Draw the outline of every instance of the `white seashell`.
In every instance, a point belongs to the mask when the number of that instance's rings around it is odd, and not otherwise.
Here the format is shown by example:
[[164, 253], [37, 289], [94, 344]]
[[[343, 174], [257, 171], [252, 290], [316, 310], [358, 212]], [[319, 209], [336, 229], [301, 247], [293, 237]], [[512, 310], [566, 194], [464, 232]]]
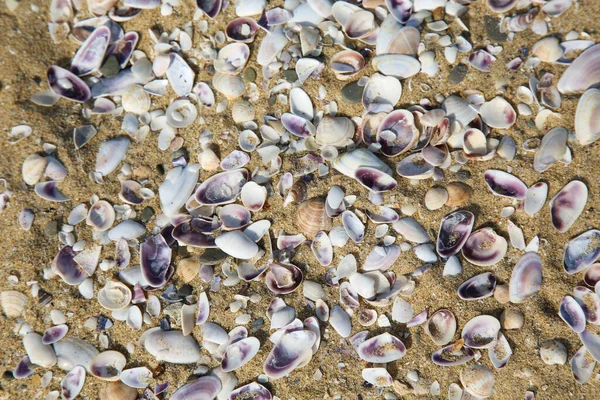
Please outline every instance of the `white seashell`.
[[366, 85], [365, 85], [362, 97], [362, 103], [366, 110], [370, 112], [381, 111], [390, 112], [398, 102], [402, 93], [402, 87], [398, 79], [391, 76], [385, 76], [375, 72], [369, 79]]
[[0, 302], [3, 311], [6, 316], [10, 318], [17, 318], [21, 316], [24, 309], [27, 304], [28, 300], [27, 296], [21, 292], [15, 291], [5, 291], [0, 293]]
[[483, 104], [480, 109], [480, 113], [484, 123], [491, 127], [501, 129], [508, 129], [516, 122], [516, 113], [513, 107], [503, 98], [498, 96], [490, 101]]
[[548, 185], [544, 182], [538, 182], [530, 187], [527, 192], [526, 197], [524, 201], [524, 209], [526, 213], [532, 216], [536, 214], [542, 208], [545, 203], [547, 197], [548, 191]]
[[124, 111], [132, 113], [138, 115], [142, 114], [148, 111], [151, 105], [150, 95], [144, 90], [142, 86], [138, 85], [131, 85], [122, 95], [122, 104]]
[[394, 300], [392, 311], [392, 319], [396, 322], [402, 323], [406, 323], [412, 319], [414, 314], [413, 310], [411, 305], [399, 296]]
[[594, 142], [600, 138], [600, 90], [596, 89], [589, 89], [583, 94], [579, 100], [575, 116], [575, 134], [578, 142], [582, 145], [588, 145]]
[[473, 365], [465, 368], [460, 375], [460, 380], [464, 387], [466, 392], [478, 398], [486, 398], [491, 396], [494, 392], [495, 379], [492, 371], [486, 367], [481, 365]]
[[106, 176], [116, 169], [120, 162], [125, 158], [130, 142], [129, 138], [123, 137], [115, 137], [117, 138], [110, 139], [104, 142], [100, 147], [96, 157], [95, 172], [103, 176]]
[[379, 387], [387, 387], [392, 386], [393, 379], [390, 375], [385, 368], [366, 368], [362, 370], [361, 376], [364, 380], [373, 385]]
[[317, 128], [315, 139], [318, 144], [322, 146], [333, 146], [337, 148], [345, 147], [352, 139], [354, 135], [355, 129], [353, 122], [349, 118], [343, 117], [335, 117], [327, 116], [322, 119]]
[[192, 104], [189, 100], [183, 99], [179, 99], [170, 104], [165, 113], [167, 123], [173, 127], [178, 128], [184, 128], [192, 124], [196, 120], [197, 116], [197, 110], [196, 106]]
[[563, 49], [560, 44], [558, 38], [550, 36], [540, 40], [533, 45], [532, 50], [532, 54], [544, 62], [553, 63], [560, 59], [564, 53]]
[[288, 43], [288, 39], [284, 33], [283, 34], [283, 29], [278, 27], [264, 38], [261, 43], [258, 52], [257, 56], [257, 60], [258, 64], [264, 66], [270, 64], [285, 47]]
[[462, 266], [459, 259], [455, 256], [451, 256], [446, 262], [444, 266], [443, 272], [443, 276], [453, 276], [460, 275], [462, 272]]
[[565, 232], [572, 226], [582, 213], [587, 203], [588, 197], [588, 190], [586, 185], [582, 182], [577, 180], [573, 180], [563, 187], [550, 201], [550, 209], [551, 219], [554, 226], [561, 233]]
[[125, 220], [120, 223], [116, 226], [108, 231], [108, 236], [110, 240], [116, 241], [122, 238], [127, 239], [125, 240], [135, 239], [143, 235], [146, 231], [145, 227], [139, 223], [131, 220]]
[[239, 101], [234, 103], [232, 107], [232, 117], [235, 122], [239, 124], [243, 124], [248, 122], [254, 120], [255, 116], [255, 112], [254, 107], [250, 102], [246, 101]]
[[304, 90], [298, 87], [296, 87], [291, 89], [289, 96], [290, 109], [292, 113], [307, 120], [312, 120], [314, 116], [313, 106], [309, 96]]
[[140, 330], [143, 322], [142, 314], [140, 310], [136, 305], [129, 307], [126, 322], [129, 327], [135, 330]]
[[520, 250], [524, 250], [526, 246], [522, 230], [517, 226], [509, 220], [508, 223], [508, 231], [511, 244], [513, 247]]
[[453, 95], [451, 95], [444, 100], [442, 107], [446, 112], [446, 116], [453, 121], [457, 121], [463, 126], [467, 126], [477, 116], [477, 112], [475, 108], [468, 102], [460, 97]]
[[90, 372], [89, 368], [91, 361], [98, 353], [95, 347], [77, 338], [68, 336], [53, 344], [53, 346], [57, 359], [57, 365], [61, 370], [69, 371], [78, 365], [84, 366], [88, 372]]
[[170, 61], [166, 72], [167, 78], [171, 86], [177, 95], [182, 96], [186, 96], [191, 92], [195, 75], [193, 71], [181, 56], [176, 53], [170, 53], [169, 56]]
[[100, 353], [90, 361], [90, 371], [92, 375], [102, 380], [111, 381], [118, 381], [120, 378], [120, 374], [126, 364], [126, 359], [120, 352], [111, 350]]
[[57, 356], [52, 346], [43, 344], [42, 340], [42, 336], [34, 332], [28, 332], [23, 339], [23, 345], [31, 363], [48, 369], [57, 363]]
[[247, 209], [253, 212], [257, 212], [261, 210], [266, 202], [267, 196], [267, 191], [265, 187], [258, 185], [255, 181], [250, 181], [243, 185], [240, 195], [242, 202]]
[[335, 305], [331, 310], [329, 322], [339, 335], [345, 338], [349, 336], [351, 332], [351, 322], [349, 317], [347, 313], [339, 306]]
[[181, 309], [181, 322], [182, 332], [184, 336], [190, 335], [196, 322], [196, 304], [184, 304]]
[[158, 328], [158, 330], [148, 330], [149, 334], [145, 338], [143, 343], [147, 351], [159, 361], [177, 364], [192, 364], [199, 361], [201, 355], [199, 347], [193, 336], [184, 336], [181, 331], [163, 331]]
[[413, 218], [407, 217], [400, 219], [392, 224], [393, 229], [398, 233], [402, 235], [406, 239], [412, 242], [418, 243], [420, 244], [429, 242], [429, 237], [427, 233], [423, 227], [416, 221]]
[[344, 247], [347, 242], [349, 238], [345, 230], [342, 226], [335, 226], [330, 230], [329, 235], [330, 240], [332, 245], [336, 247]]
[[231, 232], [226, 232], [220, 235], [215, 239], [215, 243], [222, 251], [235, 258], [247, 260], [253, 258], [259, 252], [258, 246], [248, 237], [243, 233], [239, 231], [229, 231]]
[[48, 159], [39, 155], [35, 153], [28, 156], [24, 161], [22, 167], [22, 174], [23, 180], [26, 184], [31, 185], [35, 185], [42, 177], [48, 163]]
[[421, 69], [421, 64], [413, 57], [402, 54], [383, 54], [385, 55], [380, 55], [373, 58], [372, 63], [373, 67], [379, 72], [387, 76], [392, 76], [399, 79], [406, 79], [418, 73]]
[[159, 187], [159, 193], [161, 208], [164, 213], [169, 216], [177, 213], [185, 203], [192, 193], [198, 180], [200, 165], [195, 163], [184, 166], [175, 167], [168, 172], [163, 182]]
[[78, 365], [73, 368], [61, 381], [61, 391], [62, 399], [67, 400], [71, 400], [77, 397], [80, 392], [83, 388], [85, 381], [86, 371], [84, 367]]
[[313, 240], [311, 244], [311, 248], [318, 262], [323, 266], [329, 266], [333, 259], [333, 250], [331, 242], [326, 232], [320, 231]]
[[567, 150], [567, 144], [568, 132], [563, 127], [556, 127], [545, 134], [540, 145], [536, 151], [533, 165], [536, 172], [544, 172], [557, 162], [562, 160]]
[[126, 308], [130, 304], [132, 297], [131, 290], [121, 282], [109, 280], [102, 289], [98, 292], [98, 301], [100, 305], [109, 310], [120, 310]]
[[552, 365], [564, 365], [567, 360], [567, 351], [564, 345], [560, 342], [554, 339], [548, 340], [542, 343], [540, 347], [540, 356], [542, 360], [545, 364]]
[[120, 380], [128, 386], [134, 388], [143, 389], [149, 386], [153, 379], [152, 371], [151, 371], [146, 367], [138, 367], [124, 370], [120, 373]]
[[563, 94], [569, 94], [582, 93], [591, 87], [596, 85], [600, 80], [600, 69], [598, 60], [600, 59], [600, 45], [596, 44], [583, 52], [572, 62], [562, 75], [557, 85], [558, 90]]
[[236, 75], [231, 75], [219, 73], [216, 73], [213, 77], [212, 83], [214, 88], [219, 92], [225, 96], [229, 100], [233, 100], [238, 98], [245, 93], [245, 84], [243, 80], [240, 76]]

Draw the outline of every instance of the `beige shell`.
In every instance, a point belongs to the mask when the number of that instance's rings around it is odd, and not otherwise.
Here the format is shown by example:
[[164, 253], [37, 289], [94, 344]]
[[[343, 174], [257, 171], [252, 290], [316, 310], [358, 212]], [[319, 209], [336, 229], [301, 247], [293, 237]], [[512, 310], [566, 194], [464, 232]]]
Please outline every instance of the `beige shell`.
[[148, 111], [150, 107], [151, 103], [150, 95], [139, 85], [131, 85], [127, 90], [122, 96], [122, 105], [125, 111], [138, 115], [142, 114]]
[[325, 116], [318, 125], [315, 138], [317, 143], [322, 146], [333, 146], [339, 148], [345, 147], [352, 139], [355, 131], [355, 127], [353, 123], [349, 118], [343, 117], [337, 117]]
[[0, 302], [4, 313], [7, 317], [12, 318], [16, 318], [22, 315], [22, 313], [28, 301], [27, 295], [17, 291], [5, 291], [0, 293]]
[[99, 379], [109, 381], [118, 381], [120, 378], [120, 374], [126, 364], [126, 358], [119, 351], [109, 350], [100, 353], [93, 358], [90, 363], [90, 371], [93, 376]]
[[300, 232], [311, 238], [315, 236], [318, 232], [323, 231], [328, 232], [332, 227], [332, 219], [327, 216], [325, 208], [325, 200], [322, 198], [312, 198], [302, 203], [298, 206], [296, 224]]
[[112, 382], [107, 385], [101, 389], [99, 397], [100, 400], [135, 400], [138, 393], [136, 389], [128, 386], [121, 382]]
[[186, 258], [179, 261], [176, 272], [177, 276], [186, 284], [192, 281], [196, 277], [197, 277], [199, 272], [200, 266], [198, 259], [194, 257]]
[[132, 297], [131, 291], [124, 283], [109, 280], [102, 289], [98, 292], [98, 303], [105, 308], [111, 310], [119, 310], [125, 308], [130, 304]]
[[306, 200], [308, 189], [306, 182], [300, 180], [295, 181], [290, 190], [290, 200], [297, 204], [301, 203]]
[[450, 207], [461, 206], [467, 203], [472, 195], [473, 189], [469, 186], [463, 183], [459, 182], [450, 182], [446, 187], [448, 194], [448, 199], [445, 204]]
[[240, 124], [254, 120], [255, 115], [255, 111], [253, 105], [249, 102], [244, 100], [235, 103], [232, 107], [232, 117], [235, 122]]
[[24, 161], [22, 167], [22, 174], [24, 182], [29, 185], [33, 185], [37, 183], [42, 177], [45, 171], [48, 162], [47, 158], [46, 158], [34, 153], [28, 156]]
[[232, 100], [236, 99], [243, 95], [245, 91], [245, 84], [243, 80], [240, 76], [236, 75], [231, 75], [219, 73], [216, 73], [212, 80], [213, 87], [220, 93], [224, 95], [227, 99]]
[[493, 390], [495, 382], [494, 374], [490, 369], [482, 365], [473, 365], [465, 368], [460, 374], [460, 380], [466, 391], [470, 394], [479, 398], [485, 398], [489, 397], [493, 394], [494, 390]]

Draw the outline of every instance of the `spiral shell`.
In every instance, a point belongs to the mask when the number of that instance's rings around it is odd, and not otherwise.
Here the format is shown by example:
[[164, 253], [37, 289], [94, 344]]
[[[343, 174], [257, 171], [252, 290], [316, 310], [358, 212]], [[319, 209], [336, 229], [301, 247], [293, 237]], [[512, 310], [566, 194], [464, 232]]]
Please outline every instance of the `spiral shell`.
[[297, 220], [296, 218], [297, 227], [300, 231], [309, 237], [313, 237], [320, 231], [329, 231], [332, 227], [332, 219], [327, 216], [325, 208], [325, 200], [322, 198], [312, 198], [300, 204], [297, 211]]

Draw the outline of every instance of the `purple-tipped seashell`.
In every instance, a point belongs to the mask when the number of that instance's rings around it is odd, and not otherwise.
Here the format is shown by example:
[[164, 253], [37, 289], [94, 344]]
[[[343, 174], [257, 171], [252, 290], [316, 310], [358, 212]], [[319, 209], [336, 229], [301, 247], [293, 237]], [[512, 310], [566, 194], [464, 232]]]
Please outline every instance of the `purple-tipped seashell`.
[[52, 270], [63, 279], [64, 282], [70, 285], [78, 285], [84, 281], [88, 276], [83, 269], [82, 269], [75, 263], [74, 258], [76, 254], [70, 246], [64, 246], [58, 253], [54, 259], [52, 265]]
[[595, 229], [591, 229], [569, 241], [564, 252], [563, 264], [565, 271], [569, 274], [573, 274], [585, 270], [597, 260], [600, 258], [600, 230]]
[[169, 388], [170, 384], [169, 382], [166, 382], [162, 383], [158, 383], [155, 385], [154, 392], [155, 395], [158, 395], [164, 392]]
[[45, 200], [56, 202], [63, 202], [71, 200], [65, 196], [61, 193], [57, 187], [58, 182], [54, 181], [48, 181], [35, 184], [34, 188], [34, 192], [41, 198]]
[[31, 227], [33, 223], [35, 216], [34, 212], [31, 209], [25, 208], [21, 210], [21, 211], [18, 218], [19, 225], [23, 230], [28, 231]]
[[309, 360], [312, 354], [312, 347], [317, 339], [314, 332], [306, 330], [295, 331], [284, 333], [269, 354], [264, 364], [264, 371], [267, 376], [272, 379], [277, 379], [286, 376], [292, 372], [295, 368]]
[[464, 300], [476, 300], [489, 297], [493, 294], [497, 281], [496, 277], [493, 273], [487, 272], [473, 277], [461, 284], [458, 289], [458, 296]]
[[593, 371], [596, 365], [596, 361], [590, 356], [585, 346], [582, 346], [573, 356], [570, 361], [571, 371], [575, 380], [579, 384], [585, 384], [593, 374]]
[[302, 234], [298, 234], [294, 235], [280, 235], [277, 239], [277, 246], [278, 250], [288, 249], [288, 248], [292, 249], [297, 247], [306, 241], [306, 237]]
[[347, 210], [342, 213], [342, 223], [344, 228], [350, 239], [356, 243], [362, 242], [364, 238], [365, 226], [356, 215], [356, 214], [351, 211]]
[[264, 10], [260, 18], [257, 22], [257, 25], [262, 28], [267, 32], [271, 32], [275, 26], [286, 24], [292, 17], [292, 14], [288, 10], [278, 7], [276, 7], [268, 10]]
[[441, 220], [436, 246], [437, 253], [442, 257], [446, 258], [456, 254], [460, 251], [468, 239], [471, 233], [475, 219], [474, 215], [470, 211], [462, 210], [459, 210], [447, 215]]
[[392, 157], [403, 153], [409, 150], [417, 141], [419, 137], [419, 132], [415, 126], [413, 114], [410, 111], [399, 109], [391, 112], [383, 119], [378, 128], [377, 135], [377, 142], [381, 144], [381, 151], [384, 155]]
[[387, 363], [401, 359], [406, 353], [406, 349], [402, 341], [390, 334], [386, 332], [365, 341], [360, 344], [357, 349], [357, 353], [362, 360], [373, 363]]
[[563, 159], [567, 150], [567, 143], [568, 133], [566, 129], [561, 127], [557, 127], [547, 132], [544, 136], [540, 144], [535, 153], [533, 166], [535, 171], [539, 172], [543, 172], [549, 169], [553, 165]]
[[473, 232], [466, 241], [462, 249], [462, 253], [466, 260], [475, 265], [482, 266], [490, 266], [495, 264], [501, 260], [505, 255], [507, 251], [507, 241], [501, 236], [497, 235], [495, 231], [491, 228], [486, 227]]
[[412, 14], [413, 6], [413, 2], [410, 0], [385, 0], [385, 3], [391, 15], [399, 22], [403, 24], [407, 22], [410, 18]]
[[225, 206], [220, 209], [218, 215], [222, 222], [222, 228], [226, 230], [230, 230], [237, 229], [241, 228], [249, 224], [251, 217], [250, 212], [244, 207], [238, 204], [230, 204]]
[[272, 400], [272, 396], [269, 390], [260, 384], [255, 382], [246, 385], [232, 391], [229, 396], [229, 400]]
[[417, 152], [419, 153], [412, 154], [404, 158], [397, 164], [396, 171], [400, 176], [411, 179], [427, 179], [432, 177], [434, 173], [434, 166], [425, 161], [421, 152]]
[[462, 344], [462, 340], [458, 342], [447, 346], [433, 353], [432, 354], [431, 358], [434, 364], [441, 366], [455, 366], [464, 364], [475, 358], [475, 354], [474, 350]]
[[559, 315], [563, 320], [574, 332], [579, 333], [583, 332], [586, 327], [586, 319], [585, 314], [583, 310], [579, 304], [572, 296], [566, 296], [562, 299], [559, 310]]
[[595, 360], [600, 362], [600, 337], [597, 335], [587, 330], [582, 331], [584, 332], [579, 333], [579, 337], [586, 349], [589, 353]]
[[600, 325], [600, 297], [597, 296], [596, 293], [588, 288], [581, 286], [576, 286], [573, 291], [573, 296], [583, 310], [586, 317], [586, 322], [596, 325]]
[[160, 4], [160, 0], [123, 0], [123, 4], [126, 6], [133, 8], [142, 9], [153, 9], [159, 6]]
[[173, 267], [170, 265], [172, 252], [170, 248], [167, 244], [163, 236], [161, 234], [148, 238], [145, 242], [140, 245], [140, 261], [142, 274], [149, 286], [157, 288], [162, 286], [166, 283], [173, 271]]
[[439, 309], [433, 313], [425, 326], [425, 331], [434, 343], [439, 346], [449, 343], [455, 335], [457, 326], [454, 314], [449, 309]]
[[57, 325], [47, 329], [42, 337], [42, 343], [46, 345], [52, 344], [62, 339], [67, 333], [69, 329], [67, 325], [61, 324], [62, 325]]
[[193, 218], [191, 221], [187, 221], [175, 226], [172, 232], [172, 237], [182, 244], [188, 246], [204, 248], [217, 248], [214, 237], [208, 235], [200, 231], [196, 226]]
[[187, 96], [191, 91], [193, 86], [195, 74], [193, 71], [182, 57], [176, 53], [169, 53], [170, 63], [166, 71], [166, 75], [169, 82], [175, 93], [180, 96]]
[[345, 194], [342, 188], [334, 184], [330, 189], [326, 198], [325, 207], [326, 214], [331, 218], [334, 218], [340, 215], [344, 212], [346, 208], [344, 202], [344, 198]]
[[518, 178], [506, 172], [499, 170], [486, 170], [484, 176], [484, 178], [488, 186], [494, 195], [522, 200], [527, 196], [527, 186]]
[[71, 64], [71, 71], [75, 74], [79, 76], [87, 75], [95, 71], [101, 67], [110, 39], [110, 29], [106, 26], [101, 26], [94, 30], [88, 37], [75, 54]]
[[63, 68], [56, 66], [50, 66], [47, 71], [47, 77], [50, 87], [54, 93], [62, 97], [78, 102], [84, 102], [91, 98], [90, 88], [78, 76]]
[[247, 337], [229, 345], [225, 351], [225, 354], [221, 362], [221, 369], [225, 372], [233, 371], [241, 367], [251, 360], [257, 353], [260, 347], [260, 343], [258, 339], [254, 337]]
[[206, 293], [204, 291], [200, 293], [198, 301], [198, 311], [196, 323], [198, 325], [202, 325], [207, 321], [210, 311], [210, 304], [207, 297]]
[[[378, 316], [376, 311], [371, 309], [364, 309], [362, 310], [361, 310], [358, 316], [358, 320], [360, 325], [366, 327], [373, 325], [377, 320]], [[328, 314], [327, 317], [328, 319]]]
[[358, 182], [371, 191], [377, 193], [388, 191], [393, 189], [398, 185], [394, 178], [378, 169], [369, 167], [360, 167], [355, 172], [355, 178]]
[[340, 303], [346, 307], [352, 309], [357, 309], [360, 305], [358, 298], [358, 294], [356, 290], [352, 286], [349, 282], [345, 281], [341, 283], [339, 288], [340, 296]]
[[481, 49], [474, 52], [469, 56], [468, 61], [469, 59], [469, 64], [478, 70], [485, 72], [489, 72], [493, 63], [496, 61], [496, 57], [484, 50]]
[[107, 95], [113, 95], [122, 92], [124, 88], [127, 88], [135, 84], [144, 84], [146, 83], [131, 71], [131, 68], [127, 68], [122, 70], [116, 75], [109, 78], [103, 78], [93, 85], [91, 91], [91, 96], [94, 98]]
[[303, 138], [307, 137], [310, 135], [315, 135], [316, 129], [312, 123], [308, 120], [300, 116], [295, 115], [290, 113], [284, 113], [281, 117], [281, 122], [285, 128], [287, 130], [292, 134], [298, 137]]
[[583, 279], [587, 286], [595, 287], [598, 281], [599, 283], [600, 279], [600, 264], [596, 262], [596, 264], [591, 265], [585, 272]]
[[222, 169], [226, 171], [241, 168], [247, 164], [250, 160], [250, 156], [246, 153], [238, 150], [234, 150], [229, 154], [222, 160], [220, 165]]
[[518, 0], [486, 0], [486, 3], [489, 9], [497, 13], [504, 13], [510, 10], [517, 4]]
[[552, 223], [557, 230], [562, 233], [568, 230], [574, 223], [580, 215], [585, 207], [588, 197], [588, 190], [586, 185], [582, 181], [575, 180], [570, 182], [550, 200], [550, 210]]
[[217, 376], [211, 375], [207, 375], [201, 377], [194, 381], [186, 384], [176, 390], [170, 398], [170, 400], [190, 400], [194, 399], [211, 400], [215, 399], [218, 393], [221, 391], [222, 387], [221, 381]]
[[572, 62], [562, 75], [557, 85], [558, 90], [564, 94], [569, 94], [582, 93], [591, 87], [596, 85], [600, 80], [600, 68], [599, 64], [600, 56], [600, 45], [596, 44], [583, 52]]
[[230, 203], [234, 201], [240, 193], [244, 184], [248, 181], [249, 175], [248, 171], [244, 169], [237, 169], [216, 174], [205, 180], [197, 189], [194, 196], [198, 203], [204, 205], [218, 205]]
[[260, 27], [254, 19], [247, 17], [241, 17], [235, 19], [228, 23], [225, 31], [227, 38], [231, 40], [236, 42], [249, 43], [253, 41]]
[[86, 372], [85, 368], [81, 365], [77, 365], [72, 369], [69, 372], [61, 381], [61, 391], [62, 399], [67, 400], [71, 400], [76, 398], [83, 388], [85, 382]]
[[509, 298], [512, 303], [521, 303], [538, 292], [541, 288], [542, 282], [542, 261], [538, 254], [534, 252], [530, 252], [523, 255], [519, 260], [513, 269], [509, 285]]
[[139, 196], [139, 190], [143, 187], [138, 182], [131, 180], [125, 180], [121, 182], [121, 190], [119, 194], [119, 198], [126, 203], [136, 205], [138, 205], [142, 203], [144, 199]]
[[113, 7], [108, 13], [109, 18], [113, 21], [118, 22], [123, 22], [128, 21], [134, 18], [140, 14], [144, 10], [140, 9], [128, 7], [124, 6], [122, 7]]
[[108, 51], [107, 54], [115, 56], [121, 68], [125, 68], [131, 57], [139, 39], [138, 33], [134, 31], [131, 31], [124, 34], [123, 38], [112, 45]]
[[18, 363], [13, 371], [13, 376], [17, 379], [23, 379], [34, 374], [35, 370], [31, 369], [32, 365], [28, 356], [24, 356]]
[[223, 7], [223, 0], [196, 0], [196, 3], [199, 9], [203, 11], [209, 18], [214, 19], [220, 12]]
[[77, 127], [73, 129], [73, 141], [75, 145], [76, 149], [80, 149], [92, 139], [97, 133], [96, 128], [92, 125], [82, 125], [84, 126]]
[[425, 310], [415, 316], [409, 321], [407, 322], [406, 327], [409, 328], [420, 325], [424, 323], [427, 321], [428, 313], [428, 309], [425, 309]]
[[333, 248], [330, 240], [326, 232], [320, 231], [313, 240], [311, 244], [311, 249], [317, 260], [322, 266], [329, 266], [333, 260]]
[[505, 336], [499, 331], [497, 340], [494, 346], [488, 348], [488, 355], [492, 363], [496, 369], [500, 369], [504, 367], [508, 362], [512, 354], [512, 350]]
[[399, 220], [399, 214], [391, 208], [383, 206], [379, 206], [376, 210], [372, 211], [368, 209], [365, 210], [365, 213], [369, 219], [373, 222], [377, 224], [382, 224], [393, 223]]
[[467, 346], [476, 349], [487, 348], [493, 346], [497, 340], [498, 334], [501, 327], [500, 323], [496, 318], [489, 315], [480, 315], [470, 320], [463, 328], [461, 336]]
[[275, 262], [269, 265], [269, 270], [264, 278], [267, 286], [273, 293], [280, 294], [287, 294], [296, 290], [303, 281], [303, 273], [296, 265]]
[[146, 367], [138, 367], [134, 368], [128, 369], [122, 371], [120, 375], [120, 380], [128, 386], [134, 388], [142, 389], [148, 387], [152, 380], [152, 372]]

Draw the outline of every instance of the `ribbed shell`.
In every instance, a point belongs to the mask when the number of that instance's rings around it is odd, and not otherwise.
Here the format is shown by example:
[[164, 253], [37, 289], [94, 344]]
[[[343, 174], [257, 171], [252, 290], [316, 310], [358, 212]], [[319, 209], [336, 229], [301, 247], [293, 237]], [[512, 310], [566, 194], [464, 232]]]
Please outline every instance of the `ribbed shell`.
[[327, 215], [325, 209], [325, 200], [322, 198], [313, 198], [301, 203], [298, 207], [296, 221], [297, 227], [300, 232], [312, 238], [320, 231], [324, 231], [328, 232], [332, 227], [332, 220]]

